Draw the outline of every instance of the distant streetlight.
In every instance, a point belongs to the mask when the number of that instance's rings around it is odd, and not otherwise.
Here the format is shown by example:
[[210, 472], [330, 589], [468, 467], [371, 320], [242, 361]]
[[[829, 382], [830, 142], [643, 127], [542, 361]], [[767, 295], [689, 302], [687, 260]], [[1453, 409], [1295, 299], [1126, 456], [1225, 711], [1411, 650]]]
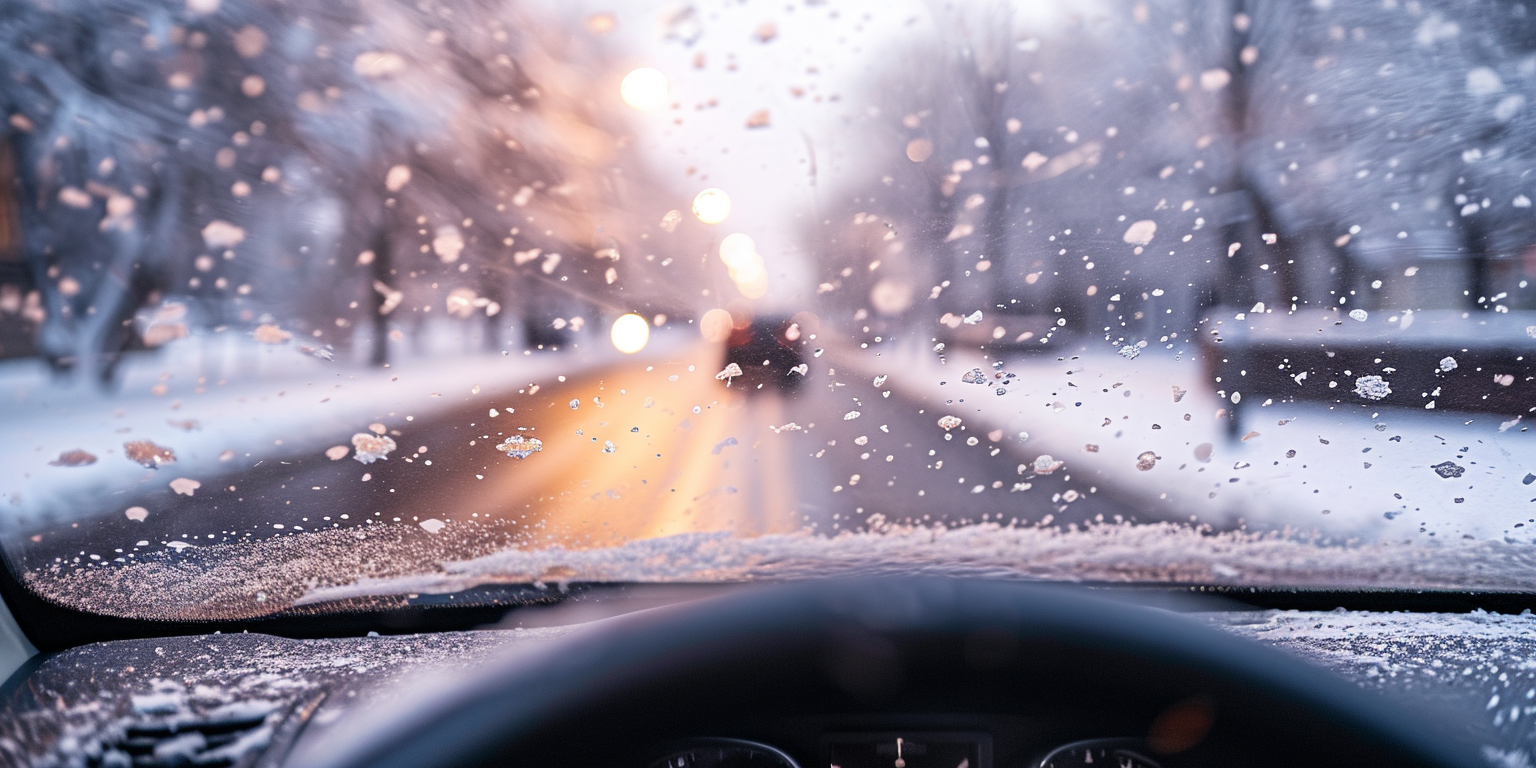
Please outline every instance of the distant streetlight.
[[611, 328], [610, 338], [616, 349], [625, 354], [634, 354], [645, 348], [648, 342], [650, 333], [649, 324], [645, 318], [636, 313], [627, 313], [616, 319]]
[[700, 332], [707, 341], [718, 343], [725, 342], [730, 336], [734, 323], [733, 318], [729, 311], [715, 307], [704, 314], [699, 323]]
[[768, 290], [768, 275], [761, 265], [757, 265], [754, 270], [733, 275], [738, 290], [745, 298], [754, 300], [763, 298]]
[[722, 239], [719, 248], [720, 259], [727, 265], [730, 277], [736, 283], [739, 290], [746, 298], [753, 299], [761, 298], [767, 293], [768, 281], [764, 260], [758, 252], [751, 237], [742, 233], [733, 233]]
[[742, 233], [733, 233], [725, 237], [721, 242], [719, 248], [719, 254], [721, 259], [728, 267], [735, 268], [750, 261], [756, 253], [755, 243], [750, 236]]
[[620, 91], [622, 99], [632, 107], [645, 112], [662, 107], [666, 102], [670, 94], [670, 87], [666, 76], [658, 70], [650, 67], [642, 67], [629, 72], [620, 83]]
[[710, 188], [702, 191], [694, 198], [692, 210], [696, 217], [705, 224], [717, 224], [725, 220], [731, 210], [731, 202], [728, 194], [723, 190], [716, 188]]

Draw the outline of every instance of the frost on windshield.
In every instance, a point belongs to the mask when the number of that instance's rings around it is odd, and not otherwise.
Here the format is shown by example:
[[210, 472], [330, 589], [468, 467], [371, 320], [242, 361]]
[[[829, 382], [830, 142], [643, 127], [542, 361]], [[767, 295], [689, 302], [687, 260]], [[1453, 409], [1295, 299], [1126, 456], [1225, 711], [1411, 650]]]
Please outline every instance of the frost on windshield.
[[1380, 376], [1371, 375], [1356, 378], [1354, 392], [1361, 397], [1370, 400], [1380, 400], [1390, 395], [1392, 391], [1389, 383]]
[[[799, 533], [743, 538], [722, 532], [667, 536], [596, 549], [512, 546], [480, 531], [426, 518], [413, 528], [378, 529], [365, 536], [333, 530], [301, 539], [278, 538], [247, 546], [226, 546], [153, 556], [125, 569], [82, 571], [48, 569], [29, 578], [28, 584], [50, 599], [87, 605], [104, 614], [180, 621], [245, 619], [279, 610], [347, 610], [360, 604], [385, 607], [407, 604], [406, 594], [452, 593], [482, 584], [528, 584], [553, 589], [564, 583], [596, 581], [671, 582], [783, 579], [912, 572], [1019, 579], [1329, 587], [1340, 584], [1405, 588], [1536, 588], [1522, 548], [1500, 542], [1447, 541], [1426, 546], [1409, 542], [1335, 543], [1297, 535], [1211, 532], [1165, 523], [1150, 525], [1101, 525], [1073, 531], [1044, 527], [1014, 528], [985, 525], [949, 529], [899, 527], [827, 537]], [[122, 591], [129, 586], [162, 590], [170, 599], [145, 604]], [[291, 568], [327, 574], [309, 585], [291, 582], [286, 571]], [[261, 601], [242, 596], [248, 591], [265, 595]]]
[[149, 468], [153, 469], [165, 464], [173, 463], [177, 460], [174, 451], [170, 448], [158, 445], [150, 441], [136, 440], [123, 443], [124, 455], [130, 460]]
[[535, 453], [542, 451], [543, 447], [542, 441], [537, 438], [527, 437], [519, 434], [509, 436], [495, 447], [511, 458], [524, 459]]
[[359, 463], [370, 464], [378, 460], [385, 459], [397, 446], [393, 439], [385, 435], [378, 435], [367, 433], [357, 433], [350, 438], [355, 450], [353, 456]]
[[805, 3], [774, 6], [387, 3], [127, 2], [105, 16], [82, 4], [22, 0], [0, 22], [0, 424], [5, 432], [0, 549], [36, 591], [75, 608], [166, 618], [258, 615], [346, 596], [584, 578], [733, 579], [881, 569], [974, 568], [1025, 577], [1357, 585], [1521, 585], [1518, 548], [1536, 540], [1536, 449], [1527, 432], [1536, 403], [1536, 217], [1536, 21], [1521, 4], [1342, 0], [1308, 3], [1097, 2]]

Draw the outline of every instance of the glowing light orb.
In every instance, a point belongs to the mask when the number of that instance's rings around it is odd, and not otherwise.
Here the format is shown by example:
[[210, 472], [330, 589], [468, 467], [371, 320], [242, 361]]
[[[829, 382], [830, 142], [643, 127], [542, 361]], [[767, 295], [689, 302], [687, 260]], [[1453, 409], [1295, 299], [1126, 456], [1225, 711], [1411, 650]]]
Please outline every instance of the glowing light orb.
[[720, 259], [729, 267], [735, 269], [750, 262], [756, 254], [755, 243], [751, 237], [742, 233], [733, 233], [725, 237], [721, 242], [719, 248]]
[[716, 188], [710, 188], [702, 191], [694, 198], [692, 209], [694, 214], [702, 222], [708, 224], [717, 224], [725, 220], [731, 210], [731, 202], [728, 194], [723, 190]]
[[648, 343], [650, 332], [648, 320], [636, 313], [627, 313], [616, 319], [611, 327], [610, 338], [616, 349], [625, 354], [634, 354], [644, 349]]
[[766, 268], [759, 254], [753, 253], [736, 265], [729, 268], [729, 274], [732, 280], [739, 284], [754, 283], [766, 280]]
[[670, 87], [666, 76], [658, 70], [650, 67], [642, 67], [632, 71], [623, 78], [620, 85], [620, 94], [624, 101], [633, 108], [644, 111], [650, 111], [664, 106], [670, 94]]
[[705, 313], [701, 319], [699, 325], [702, 336], [708, 341], [718, 343], [726, 341], [729, 337], [734, 323], [732, 316], [726, 309], [714, 308]]
[[749, 274], [734, 275], [737, 289], [745, 298], [754, 300], [763, 298], [768, 290], [768, 274], [760, 267], [755, 271]]

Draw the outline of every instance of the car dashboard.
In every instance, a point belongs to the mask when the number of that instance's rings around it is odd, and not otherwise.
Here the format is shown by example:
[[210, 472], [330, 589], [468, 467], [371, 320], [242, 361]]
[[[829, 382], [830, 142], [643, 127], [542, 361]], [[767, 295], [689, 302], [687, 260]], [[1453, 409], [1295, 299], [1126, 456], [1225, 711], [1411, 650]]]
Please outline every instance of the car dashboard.
[[[103, 766], [210, 765], [277, 768], [300, 740], [321, 740], [350, 715], [400, 706], [432, 681], [470, 674], [489, 659], [580, 631], [582, 624], [558, 626], [304, 640], [257, 634], [222, 634], [99, 642], [35, 658], [7, 681], [0, 707], [0, 764], [20, 766]], [[1411, 703], [1421, 711], [1454, 711], [1471, 717], [1472, 738], [1492, 765], [1527, 766], [1536, 752], [1536, 618], [1531, 615], [1278, 611], [1212, 611], [1191, 615], [1224, 631], [1297, 654], [1362, 686]], [[1025, 717], [944, 707], [941, 712], [810, 712], [748, 720], [722, 731], [690, 732], [688, 722], [631, 745], [628, 765], [673, 768], [716, 766], [883, 768], [1008, 768], [1104, 765], [1175, 768], [1179, 763], [1157, 732], [1127, 732], [1113, 723], [1078, 717]], [[1183, 715], [1199, 720], [1198, 700]], [[601, 738], [602, 724], [593, 723], [593, 738]]]

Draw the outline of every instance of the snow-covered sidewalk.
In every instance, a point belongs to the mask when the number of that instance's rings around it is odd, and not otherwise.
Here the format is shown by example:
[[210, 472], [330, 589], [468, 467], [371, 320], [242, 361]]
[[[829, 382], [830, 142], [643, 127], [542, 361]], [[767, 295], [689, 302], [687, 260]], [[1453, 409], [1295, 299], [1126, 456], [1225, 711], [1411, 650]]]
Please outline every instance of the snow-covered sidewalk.
[[[924, 402], [945, 404], [941, 414], [960, 417], [968, 434], [1012, 442], [1028, 456], [1066, 462], [1061, 469], [1137, 506], [1160, 520], [1192, 520], [1226, 528], [1244, 520], [1249, 527], [1311, 529], [1339, 537], [1388, 538], [1427, 535], [1530, 541], [1536, 535], [1536, 439], [1523, 423], [1506, 427], [1504, 416], [1297, 402], [1245, 406], [1236, 436], [1229, 436], [1228, 403], [1219, 399], [1201, 361], [1187, 352], [1181, 359], [1151, 352], [1129, 359], [1109, 349], [1067, 356], [1018, 354], [988, 358], [979, 352], [951, 351], [942, 355], [912, 344], [875, 346], [841, 356], [840, 363], [868, 376], [889, 375], [887, 386]], [[998, 395], [995, 363], [1002, 360], [1001, 372], [1016, 374]], [[986, 383], [965, 383], [965, 375], [979, 369]]]
[[[574, 376], [610, 365], [622, 355], [605, 343], [580, 352], [434, 355], [407, 358], [384, 369], [306, 356], [291, 343], [266, 346], [247, 339], [209, 341], [195, 337], [173, 343], [158, 356], [132, 361], [118, 392], [105, 394], [85, 388], [57, 388], [40, 361], [24, 360], [0, 364], [0, 387], [9, 394], [0, 406], [0, 422], [7, 439], [0, 443], [0, 488], [4, 493], [0, 529], [34, 525], [43, 513], [56, 519], [101, 511], [102, 500], [147, 481], [169, 483], [181, 477], [201, 483], [237, 467], [291, 455], [296, 446], [351, 447], [351, 437], [378, 422], [392, 430], [462, 405], [472, 393], [508, 391]], [[175, 461], [152, 470], [125, 458], [124, 442], [146, 440], [174, 451]], [[207, 346], [213, 342], [231, 347], [218, 352], [240, 372], [225, 379], [205, 378]], [[642, 356], [665, 355], [688, 344], [684, 334], [660, 334]], [[53, 465], [67, 451], [83, 451], [95, 457], [95, 462], [73, 467]]]

